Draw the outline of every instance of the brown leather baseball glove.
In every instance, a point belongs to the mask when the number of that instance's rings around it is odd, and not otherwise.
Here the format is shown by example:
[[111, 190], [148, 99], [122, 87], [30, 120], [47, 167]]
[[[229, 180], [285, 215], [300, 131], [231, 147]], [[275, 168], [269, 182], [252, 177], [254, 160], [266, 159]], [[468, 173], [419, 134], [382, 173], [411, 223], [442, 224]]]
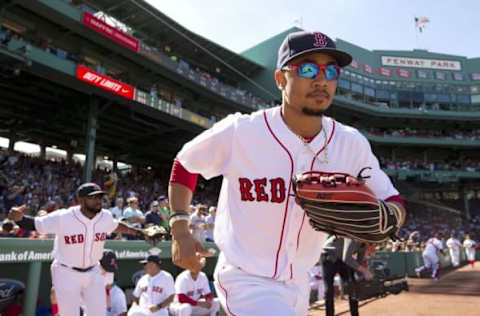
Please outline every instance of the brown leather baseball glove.
[[167, 234], [167, 232], [165, 228], [161, 226], [155, 225], [150, 226], [150, 227], [142, 229], [142, 232], [144, 236], [146, 242], [153, 246], [158, 242], [164, 240], [164, 238]]
[[376, 198], [375, 194], [367, 187], [361, 173], [356, 177], [343, 173], [332, 173], [316, 171], [310, 171], [293, 177], [293, 187], [297, 202], [308, 215], [311, 226], [316, 230], [371, 243], [379, 243], [391, 238], [396, 239], [396, 235], [401, 225], [400, 220], [401, 212], [396, 207]]

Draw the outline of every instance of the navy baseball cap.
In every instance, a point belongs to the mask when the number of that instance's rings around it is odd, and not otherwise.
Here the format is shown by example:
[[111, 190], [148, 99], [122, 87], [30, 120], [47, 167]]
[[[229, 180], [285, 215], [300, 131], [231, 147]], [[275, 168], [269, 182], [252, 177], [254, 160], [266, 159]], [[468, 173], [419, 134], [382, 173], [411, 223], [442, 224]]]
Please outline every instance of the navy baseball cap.
[[103, 255], [100, 261], [100, 264], [105, 271], [110, 272], [116, 272], [118, 268], [117, 263], [117, 258], [115, 254], [112, 250], [106, 249], [105, 249], [103, 253]]
[[84, 197], [91, 196], [99, 194], [106, 194], [100, 187], [100, 186], [94, 183], [84, 183], [78, 187], [77, 192], [76, 192], [78, 197]]
[[346, 52], [337, 49], [333, 40], [321, 32], [317, 32], [299, 31], [300, 32], [289, 33], [281, 45], [278, 52], [277, 69], [281, 69], [290, 61], [305, 54], [318, 52], [328, 55], [334, 58], [340, 67], [344, 67], [348, 65], [352, 62], [352, 56]]
[[146, 259], [139, 261], [140, 263], [145, 264], [148, 262], [153, 262], [159, 265], [161, 264], [161, 260], [159, 256], [157, 255], [149, 255]]

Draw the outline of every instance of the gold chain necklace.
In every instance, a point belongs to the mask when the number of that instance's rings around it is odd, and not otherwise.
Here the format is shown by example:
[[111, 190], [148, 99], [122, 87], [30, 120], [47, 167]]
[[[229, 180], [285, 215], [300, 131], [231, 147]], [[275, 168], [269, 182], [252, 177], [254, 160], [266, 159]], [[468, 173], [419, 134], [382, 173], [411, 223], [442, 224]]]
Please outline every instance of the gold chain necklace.
[[[319, 155], [314, 157], [318, 160], [319, 163], [324, 163], [328, 164], [328, 152], [327, 147], [328, 143], [327, 134], [322, 124], [321, 132], [322, 132], [324, 136], [323, 155], [324, 158], [321, 160], [319, 159]], [[312, 154], [316, 155], [316, 154], [309, 145], [309, 143], [308, 139], [298, 134], [290, 128], [290, 126], [284, 122], [288, 129], [308, 148]]]

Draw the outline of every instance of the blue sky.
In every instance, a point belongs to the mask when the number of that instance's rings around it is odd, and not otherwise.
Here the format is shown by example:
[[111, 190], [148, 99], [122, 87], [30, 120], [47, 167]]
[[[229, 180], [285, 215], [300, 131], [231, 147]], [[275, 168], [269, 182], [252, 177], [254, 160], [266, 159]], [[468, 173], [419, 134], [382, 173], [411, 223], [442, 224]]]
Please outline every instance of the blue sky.
[[[293, 26], [296, 19], [302, 18], [304, 29], [320, 31], [335, 39], [339, 38], [368, 49], [411, 50], [415, 48], [422, 48], [434, 52], [470, 57], [480, 57], [480, 0], [470, 0], [449, 1], [443, 0], [402, 0], [323, 0], [309, 1], [299, 0], [295, 1], [273, 0], [222, 0], [146, 0], [150, 3], [188, 29], [238, 53]], [[414, 16], [427, 16], [430, 20], [417, 45], [414, 23]]]

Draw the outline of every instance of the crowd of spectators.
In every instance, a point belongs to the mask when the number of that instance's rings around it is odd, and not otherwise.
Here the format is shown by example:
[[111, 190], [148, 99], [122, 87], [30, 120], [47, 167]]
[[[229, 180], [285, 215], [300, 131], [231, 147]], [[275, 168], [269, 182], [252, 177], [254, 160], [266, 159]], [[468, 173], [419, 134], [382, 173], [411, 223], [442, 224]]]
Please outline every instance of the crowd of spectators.
[[444, 236], [445, 240], [452, 234], [462, 242], [468, 233], [472, 239], [476, 241], [480, 241], [480, 234], [478, 230], [480, 223], [480, 213], [475, 213], [470, 219], [466, 219], [458, 214], [428, 207], [422, 208], [409, 207], [408, 210], [406, 221], [399, 234], [402, 241], [395, 242], [391, 241], [383, 246], [385, 250], [392, 251], [402, 251], [423, 250], [428, 239], [433, 237], [438, 234]]
[[441, 171], [461, 171], [476, 172], [480, 171], [480, 161], [476, 160], [468, 159], [463, 160], [450, 159], [430, 161], [425, 161], [418, 159], [403, 160], [399, 159], [394, 160], [386, 158], [379, 157], [380, 165], [382, 169], [387, 170], [398, 170]]
[[[25, 214], [36, 216], [49, 213], [57, 209], [75, 205], [75, 190], [81, 184], [82, 174], [82, 165], [78, 162], [73, 161], [69, 163], [63, 159], [56, 160], [30, 156], [16, 152], [10, 153], [5, 150], [0, 150], [0, 220], [4, 220], [8, 211], [12, 206], [25, 204], [29, 207]], [[144, 227], [150, 224], [162, 225], [168, 229], [167, 220], [169, 215], [167, 193], [169, 169], [139, 169], [114, 173], [108, 169], [97, 168], [93, 173], [93, 181], [101, 185], [108, 192], [103, 201], [103, 207], [109, 209], [117, 219], [124, 220], [137, 227]], [[203, 230], [201, 240], [214, 239], [206, 232], [209, 223], [206, 218], [214, 214], [218, 196], [220, 179], [216, 179], [208, 183], [200, 177], [190, 212], [195, 220], [192, 220], [192, 231]], [[480, 170], [480, 161], [463, 164], [457, 162], [427, 163], [416, 160], [399, 162], [380, 158], [381, 168], [393, 170], [470, 170]], [[425, 236], [439, 229], [431, 220], [430, 213], [426, 212], [410, 212], [404, 230], [406, 235], [419, 228], [425, 230]], [[449, 225], [441, 230], [455, 230], [459, 232], [466, 232], [470, 230], [468, 226], [473, 223], [480, 224], [480, 214], [470, 223], [466, 223], [458, 216], [436, 214], [434, 218], [442, 225]], [[4, 236], [13, 236], [23, 233], [6, 219], [4, 223], [9, 228], [0, 232]], [[125, 236], [116, 236], [117, 239]], [[458, 226], [449, 227], [454, 224]]]
[[[82, 174], [82, 165], [78, 162], [73, 161], [69, 163], [65, 160], [46, 159], [25, 155], [17, 152], [11, 153], [0, 149], [0, 221], [6, 224], [5, 229], [0, 232], [3, 236], [16, 236], [27, 237], [26, 233], [5, 218], [10, 207], [26, 204], [28, 208], [25, 214], [36, 216], [47, 214], [57, 209], [64, 208], [76, 204], [75, 190], [81, 184]], [[93, 173], [92, 181], [101, 185], [108, 194], [103, 198], [103, 207], [110, 210], [117, 219], [126, 221], [137, 227], [145, 227], [150, 224], [159, 224], [168, 229], [167, 220], [169, 215], [168, 202], [166, 198], [169, 173], [169, 169], [141, 169], [131, 170], [125, 173], [112, 171], [98, 168]], [[216, 206], [219, 186], [219, 181], [215, 179], [207, 185], [204, 179], [199, 179], [191, 211], [194, 212], [198, 205]], [[113, 238], [131, 239], [135, 236], [113, 236]]]
[[402, 129], [386, 128], [360, 128], [363, 130], [374, 135], [381, 136], [406, 137], [436, 138], [440, 138], [460, 140], [470, 140], [474, 141], [480, 139], [480, 130], [476, 129], [472, 130], [459, 129], [453, 130], [439, 130], [415, 129], [407, 127]]

